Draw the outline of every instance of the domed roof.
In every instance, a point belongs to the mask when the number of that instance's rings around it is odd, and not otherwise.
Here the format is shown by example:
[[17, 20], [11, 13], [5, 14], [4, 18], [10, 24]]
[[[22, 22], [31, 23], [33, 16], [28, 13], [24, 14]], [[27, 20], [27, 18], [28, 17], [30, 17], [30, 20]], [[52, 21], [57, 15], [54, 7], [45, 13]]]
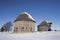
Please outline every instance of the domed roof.
[[22, 13], [18, 16], [14, 22], [17, 21], [31, 21], [35, 22], [35, 21], [32, 17], [31, 15], [26, 12], [24, 12]]

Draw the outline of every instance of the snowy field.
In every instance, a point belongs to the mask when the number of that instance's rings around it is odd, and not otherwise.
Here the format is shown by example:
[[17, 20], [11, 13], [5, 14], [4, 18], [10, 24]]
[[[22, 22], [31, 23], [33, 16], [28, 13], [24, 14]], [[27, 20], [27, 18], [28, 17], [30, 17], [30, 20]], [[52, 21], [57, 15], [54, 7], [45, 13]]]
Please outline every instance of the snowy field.
[[17, 34], [5, 33], [0, 32], [0, 40], [60, 40], [60, 32], [41, 32], [29, 33], [23, 33]]

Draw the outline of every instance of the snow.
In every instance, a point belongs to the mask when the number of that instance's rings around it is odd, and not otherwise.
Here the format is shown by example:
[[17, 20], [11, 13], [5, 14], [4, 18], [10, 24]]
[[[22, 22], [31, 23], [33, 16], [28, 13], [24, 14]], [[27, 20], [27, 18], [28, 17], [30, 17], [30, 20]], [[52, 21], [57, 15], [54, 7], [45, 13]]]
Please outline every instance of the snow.
[[60, 32], [40, 32], [28, 33], [16, 33], [18, 34], [14, 33], [16, 34], [12, 33], [2, 33], [1, 31], [0, 36], [0, 40], [60, 40]]
[[48, 23], [50, 22], [47, 20], [43, 20]]
[[28, 12], [24, 12], [21, 14], [25, 14], [29, 16], [27, 17], [31, 19], [34, 21], [36, 20], [32, 18], [32, 17]]

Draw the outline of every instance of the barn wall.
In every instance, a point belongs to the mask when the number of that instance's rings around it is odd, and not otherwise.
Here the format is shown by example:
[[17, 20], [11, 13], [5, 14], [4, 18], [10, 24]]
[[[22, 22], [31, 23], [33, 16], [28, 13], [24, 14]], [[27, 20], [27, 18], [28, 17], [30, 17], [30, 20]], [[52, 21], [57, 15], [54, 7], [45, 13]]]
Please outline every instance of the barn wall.
[[49, 31], [47, 30], [51, 27], [45, 26], [41, 26], [37, 29], [39, 29], [39, 31]]
[[33, 32], [35, 29], [35, 23], [31, 21], [16, 21], [14, 24], [14, 32]]

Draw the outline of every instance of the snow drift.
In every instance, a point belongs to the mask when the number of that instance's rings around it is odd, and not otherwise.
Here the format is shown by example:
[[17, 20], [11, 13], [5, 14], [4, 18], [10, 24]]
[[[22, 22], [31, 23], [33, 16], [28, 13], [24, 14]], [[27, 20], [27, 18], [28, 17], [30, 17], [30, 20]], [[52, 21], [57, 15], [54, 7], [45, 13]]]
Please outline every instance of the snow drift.
[[12, 33], [14, 34], [10, 33], [2, 33], [1, 31], [0, 36], [0, 40], [60, 40], [60, 32], [41, 32], [29, 33], [20, 33], [16, 34]]

